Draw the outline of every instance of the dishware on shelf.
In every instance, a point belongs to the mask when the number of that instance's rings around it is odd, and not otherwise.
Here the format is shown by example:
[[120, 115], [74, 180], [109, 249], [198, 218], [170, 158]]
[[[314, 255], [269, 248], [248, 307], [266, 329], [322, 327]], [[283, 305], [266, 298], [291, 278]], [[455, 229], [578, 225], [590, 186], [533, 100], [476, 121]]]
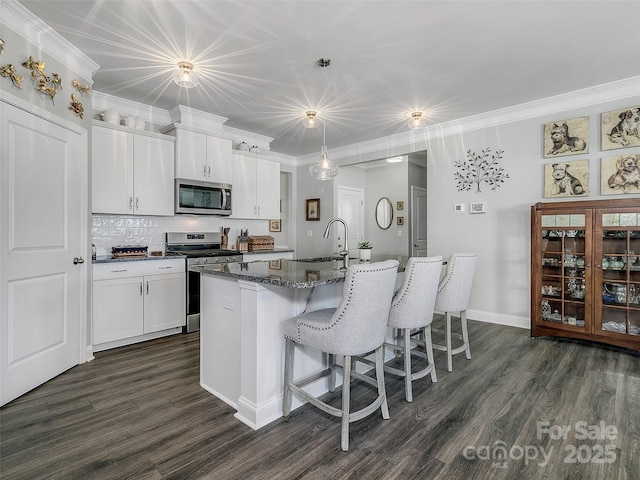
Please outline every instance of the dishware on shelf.
[[253, 153], [260, 153], [260, 149], [259, 147], [254, 145], [255, 146], [251, 147], [250, 152]]
[[131, 115], [128, 116], [123, 119], [123, 121], [124, 125], [131, 128], [135, 128], [136, 126], [136, 117]]
[[243, 140], [238, 146], [238, 150], [241, 151], [248, 151], [250, 150], [250, 146], [245, 142]]
[[141, 130], [145, 130], [146, 128], [146, 122], [143, 118], [137, 117], [136, 116], [135, 127], [135, 128]]
[[120, 123], [120, 118], [121, 118], [119, 113], [111, 110], [108, 110], [101, 113], [100, 116], [102, 120], [108, 123], [119, 125]]

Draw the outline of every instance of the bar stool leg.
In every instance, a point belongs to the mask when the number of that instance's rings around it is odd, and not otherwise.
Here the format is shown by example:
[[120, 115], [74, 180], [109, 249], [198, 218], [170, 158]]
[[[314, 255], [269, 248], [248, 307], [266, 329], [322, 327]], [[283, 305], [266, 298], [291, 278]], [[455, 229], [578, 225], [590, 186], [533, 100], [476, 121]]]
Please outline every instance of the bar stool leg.
[[285, 350], [284, 384], [283, 399], [283, 416], [288, 417], [291, 411], [292, 397], [292, 393], [290, 386], [293, 380], [293, 368], [294, 352], [295, 346], [293, 341], [286, 339]]
[[335, 356], [332, 354], [327, 354], [327, 359], [328, 357], [327, 364], [330, 369], [330, 373], [328, 379], [329, 384], [328, 387], [329, 392], [334, 392], [336, 384], [335, 365]]
[[349, 443], [349, 422], [350, 400], [351, 367], [351, 356], [344, 356], [343, 378], [342, 401], [341, 437], [341, 447], [343, 451], [348, 451]]
[[430, 373], [432, 382], [436, 383], [437, 379], [435, 365], [434, 360], [432, 339], [431, 330], [431, 324], [423, 328], [425, 342], [425, 346], [427, 358], [430, 366], [432, 364], [432, 369]]
[[470, 348], [468, 336], [466, 310], [461, 312], [461, 322], [463, 341], [466, 346], [465, 353], [467, 359], [471, 359]]
[[413, 397], [412, 394], [412, 377], [411, 362], [410, 339], [410, 329], [403, 329], [404, 345], [404, 353], [403, 351], [404, 359], [405, 383], [405, 397], [407, 402], [412, 402]]
[[385, 387], [384, 374], [384, 345], [381, 345], [376, 351], [376, 374], [378, 390], [378, 394], [383, 397], [383, 401], [381, 407], [382, 415], [383, 419], [389, 419], [389, 413]]
[[452, 372], [452, 346], [451, 323], [451, 314], [448, 312], [445, 313], [446, 321], [446, 345], [447, 365], [448, 372]]

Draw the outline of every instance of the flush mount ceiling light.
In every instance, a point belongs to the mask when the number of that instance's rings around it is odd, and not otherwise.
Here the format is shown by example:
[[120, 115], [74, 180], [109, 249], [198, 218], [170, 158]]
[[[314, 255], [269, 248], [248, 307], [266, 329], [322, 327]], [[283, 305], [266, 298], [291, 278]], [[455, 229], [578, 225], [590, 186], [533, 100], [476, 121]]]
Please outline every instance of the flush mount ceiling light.
[[174, 82], [178, 85], [185, 88], [192, 88], [198, 85], [198, 78], [197, 74], [194, 70], [194, 66], [192, 63], [185, 61], [178, 62], [178, 66], [174, 73], [173, 78]]
[[415, 111], [410, 114], [410, 118], [408, 122], [408, 125], [410, 129], [416, 129], [423, 128], [425, 125], [424, 113], [420, 111]]
[[402, 156], [399, 156], [395, 157], [387, 158], [386, 161], [388, 163], [399, 163], [403, 161], [403, 157]]
[[[326, 180], [330, 180], [338, 174], [339, 168], [337, 164], [329, 159], [326, 143], [326, 114], [325, 112], [323, 123], [323, 143], [319, 159], [310, 166], [309, 171], [310, 173], [315, 179], [324, 181]], [[321, 58], [316, 62], [319, 66], [324, 68], [330, 66], [331, 60], [329, 59]], [[325, 75], [323, 75], [323, 93], [325, 89]]]
[[317, 112], [312, 110], [306, 112], [306, 116], [304, 120], [303, 124], [305, 128], [316, 128], [318, 124]]

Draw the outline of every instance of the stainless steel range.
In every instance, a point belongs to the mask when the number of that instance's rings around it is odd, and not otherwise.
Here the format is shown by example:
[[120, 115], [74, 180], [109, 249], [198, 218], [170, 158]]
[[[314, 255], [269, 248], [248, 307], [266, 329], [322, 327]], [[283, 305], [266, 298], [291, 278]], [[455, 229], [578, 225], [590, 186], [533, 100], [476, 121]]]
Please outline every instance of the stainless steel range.
[[242, 261], [242, 254], [234, 250], [221, 249], [221, 232], [167, 232], [166, 237], [166, 256], [181, 255], [186, 257], [187, 268], [186, 303], [186, 333], [200, 330], [200, 274], [188, 270], [189, 266], [196, 265], [237, 262]]

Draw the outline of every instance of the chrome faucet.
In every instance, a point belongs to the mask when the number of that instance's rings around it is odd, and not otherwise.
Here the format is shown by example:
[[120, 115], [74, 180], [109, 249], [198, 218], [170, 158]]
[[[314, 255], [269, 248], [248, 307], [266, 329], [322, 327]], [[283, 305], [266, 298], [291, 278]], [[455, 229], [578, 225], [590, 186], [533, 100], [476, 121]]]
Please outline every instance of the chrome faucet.
[[344, 249], [337, 253], [342, 257], [343, 263], [342, 269], [346, 270], [349, 265], [349, 259], [348, 236], [348, 228], [346, 222], [340, 218], [335, 218], [329, 221], [323, 234], [323, 238], [328, 238], [331, 226], [335, 222], [339, 222], [343, 224], [345, 230]]

